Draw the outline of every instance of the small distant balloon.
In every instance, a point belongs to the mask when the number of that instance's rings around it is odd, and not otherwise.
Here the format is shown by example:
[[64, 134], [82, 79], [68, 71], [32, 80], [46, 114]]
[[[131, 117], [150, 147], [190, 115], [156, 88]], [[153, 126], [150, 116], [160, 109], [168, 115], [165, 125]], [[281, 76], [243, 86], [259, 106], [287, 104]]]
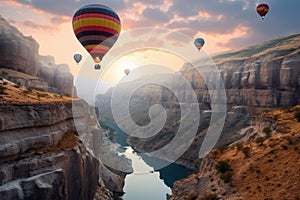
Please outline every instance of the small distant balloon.
[[194, 44], [199, 51], [200, 51], [200, 49], [204, 46], [205, 42], [206, 41], [202, 38], [198, 38], [194, 40]]
[[129, 69], [125, 69], [124, 72], [127, 76], [130, 72], [130, 70]]
[[74, 57], [75, 62], [78, 64], [82, 59], [82, 55], [80, 54], [74, 54], [73, 59]]
[[[119, 36], [121, 29], [121, 23], [120, 19], [118, 15], [115, 11], [108, 7], [100, 4], [90, 4], [82, 7], [76, 11], [73, 17], [72, 22], [73, 30], [76, 37], [81, 44], [87, 51], [93, 59], [95, 63], [100, 63], [106, 53], [110, 50], [117, 40]], [[100, 67], [95, 65], [95, 69], [96, 68]]]
[[261, 16], [262, 20], [264, 19], [266, 15], [269, 11], [269, 6], [266, 4], [259, 4], [256, 8], [257, 13]]

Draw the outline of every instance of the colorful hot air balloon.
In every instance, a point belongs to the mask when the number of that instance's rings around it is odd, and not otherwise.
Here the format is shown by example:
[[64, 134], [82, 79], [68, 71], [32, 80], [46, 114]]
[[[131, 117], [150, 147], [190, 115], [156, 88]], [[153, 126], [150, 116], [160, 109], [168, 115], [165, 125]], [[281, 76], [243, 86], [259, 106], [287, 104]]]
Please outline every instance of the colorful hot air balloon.
[[124, 72], [127, 76], [130, 72], [130, 70], [129, 69], [125, 69]]
[[266, 4], [259, 4], [256, 8], [257, 13], [261, 16], [262, 19], [264, 19], [266, 14], [269, 12], [269, 6]]
[[194, 44], [199, 51], [200, 51], [200, 49], [204, 46], [205, 42], [203, 38], [198, 38], [194, 40]]
[[119, 16], [110, 8], [106, 6], [98, 4], [90, 4], [92, 5], [87, 5], [77, 10], [73, 17], [72, 24], [74, 32], [77, 38], [82, 45], [89, 53], [93, 59], [95, 63], [100, 63], [103, 58], [117, 40], [121, 29], [121, 24]]
[[81, 61], [82, 57], [82, 55], [80, 54], [74, 54], [74, 56], [73, 57], [77, 64]]

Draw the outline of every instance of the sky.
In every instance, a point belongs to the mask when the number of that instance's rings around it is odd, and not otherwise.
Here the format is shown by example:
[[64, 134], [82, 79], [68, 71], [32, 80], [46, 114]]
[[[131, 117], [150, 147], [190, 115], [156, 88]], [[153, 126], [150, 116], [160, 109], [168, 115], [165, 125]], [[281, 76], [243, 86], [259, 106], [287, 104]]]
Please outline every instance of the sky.
[[[153, 44], [158, 42], [164, 49], [164, 43], [158, 34], [152, 34], [148, 39], [141, 42], [135, 39], [133, 30], [147, 27], [160, 28], [178, 32], [192, 39], [199, 37], [205, 38], [205, 42], [204, 50], [209, 54], [243, 47], [281, 36], [295, 33], [300, 31], [300, 11], [300, 0], [143, 0], [139, 1], [131, 0], [21, 0], [0, 0], [0, 15], [13, 25], [17, 27], [25, 36], [31, 35], [40, 45], [39, 53], [42, 55], [51, 55], [55, 57], [56, 63], [60, 64], [65, 63], [69, 65], [72, 73], [76, 76], [80, 71], [80, 67], [73, 60], [74, 53], [80, 53], [88, 57], [87, 53], [77, 40], [73, 32], [72, 25], [72, 18], [77, 9], [87, 4], [96, 3], [102, 4], [110, 7], [117, 12], [120, 17], [122, 25], [122, 29], [121, 34], [132, 31], [132, 38], [127, 40], [132, 41], [122, 48], [135, 46], [137, 48]], [[171, 60], [170, 65], [173, 65], [176, 60], [177, 66], [173, 68], [178, 71], [184, 62], [182, 59], [173, 59], [174, 55], [169, 53], [164, 52], [152, 51], [144, 49], [134, 53], [128, 53], [114, 62], [116, 66], [111, 68], [119, 69], [119, 71], [113, 70], [105, 77], [106, 81], [115, 82], [124, 75], [122, 71], [126, 68], [132, 68], [136, 67], [138, 59], [148, 59], [147, 64], [163, 59], [159, 58], [164, 54], [165, 60]], [[266, 3], [270, 5], [270, 10], [265, 19], [261, 20], [255, 9], [259, 3]], [[189, 41], [176, 39], [169, 37], [168, 42], [173, 41], [175, 45], [193, 44]], [[145, 36], [147, 31], [144, 31], [143, 36]], [[118, 57], [115, 53], [113, 56]]]

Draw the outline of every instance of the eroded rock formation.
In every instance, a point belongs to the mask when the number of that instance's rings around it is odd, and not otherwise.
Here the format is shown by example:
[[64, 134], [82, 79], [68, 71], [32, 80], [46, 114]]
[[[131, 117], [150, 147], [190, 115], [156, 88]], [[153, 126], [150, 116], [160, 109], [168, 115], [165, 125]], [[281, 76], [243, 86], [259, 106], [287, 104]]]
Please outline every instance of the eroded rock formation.
[[40, 56], [38, 51], [39, 49], [39, 45], [30, 35], [29, 37], [25, 36], [16, 28], [10, 25], [5, 19], [0, 16], [0, 69], [1, 77], [3, 77], [27, 87], [38, 87], [50, 92], [56, 92], [56, 93], [72, 95], [74, 91], [73, 82], [73, 75], [70, 73], [69, 66], [64, 64], [57, 65], [55, 62], [54, 57], [50, 56]]

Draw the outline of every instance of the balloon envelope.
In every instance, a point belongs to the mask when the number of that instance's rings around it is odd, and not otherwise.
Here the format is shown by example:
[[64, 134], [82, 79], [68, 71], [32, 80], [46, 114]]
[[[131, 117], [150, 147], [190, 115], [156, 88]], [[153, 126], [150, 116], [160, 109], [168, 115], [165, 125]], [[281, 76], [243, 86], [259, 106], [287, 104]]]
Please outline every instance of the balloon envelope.
[[92, 5], [87, 5], [77, 10], [74, 15], [72, 21], [73, 30], [76, 37], [82, 45], [89, 53], [94, 60], [95, 63], [100, 63], [106, 53], [107, 53], [117, 40], [121, 29], [121, 24], [120, 19], [116, 12], [110, 8], [106, 6], [98, 4], [90, 4]]
[[259, 4], [256, 8], [257, 13], [261, 16], [261, 17], [263, 20], [265, 16], [269, 11], [269, 6], [266, 4]]
[[194, 44], [199, 51], [203, 46], [205, 43], [204, 39], [202, 38], [198, 38], [194, 40]]
[[81, 61], [82, 57], [82, 55], [80, 54], [74, 54], [74, 56], [73, 57], [77, 64]]
[[130, 70], [129, 69], [125, 69], [124, 72], [127, 76], [130, 72]]

